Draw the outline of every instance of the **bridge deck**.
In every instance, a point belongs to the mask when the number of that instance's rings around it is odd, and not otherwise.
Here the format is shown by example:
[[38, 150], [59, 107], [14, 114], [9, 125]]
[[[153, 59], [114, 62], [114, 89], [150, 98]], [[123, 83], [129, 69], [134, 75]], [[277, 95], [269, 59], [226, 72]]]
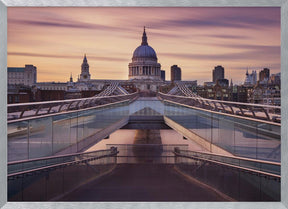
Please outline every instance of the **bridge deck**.
[[205, 186], [198, 184], [187, 179], [175, 170], [172, 165], [159, 165], [137, 164], [123, 164], [116, 167], [113, 172], [83, 186], [63, 197], [60, 201], [228, 201], [226, 199], [214, 191]]

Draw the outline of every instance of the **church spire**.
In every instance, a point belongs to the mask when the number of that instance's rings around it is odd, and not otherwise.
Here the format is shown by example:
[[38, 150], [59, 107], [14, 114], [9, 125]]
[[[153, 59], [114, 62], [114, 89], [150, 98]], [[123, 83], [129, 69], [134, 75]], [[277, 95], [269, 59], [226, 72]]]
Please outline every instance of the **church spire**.
[[145, 29], [145, 25], [144, 28], [144, 30], [142, 38], [142, 42], [141, 45], [148, 45], [146, 33]]
[[86, 54], [85, 52], [83, 62], [87, 62]]

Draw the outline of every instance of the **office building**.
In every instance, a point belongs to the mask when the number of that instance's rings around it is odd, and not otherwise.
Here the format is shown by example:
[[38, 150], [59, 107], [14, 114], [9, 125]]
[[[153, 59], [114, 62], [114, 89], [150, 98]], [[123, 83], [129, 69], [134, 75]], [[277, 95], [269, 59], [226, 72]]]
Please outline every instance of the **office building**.
[[212, 75], [214, 84], [215, 83], [216, 83], [218, 79], [224, 79], [224, 68], [222, 66], [218, 65], [219, 66], [216, 66], [213, 70]]
[[269, 80], [270, 74], [270, 69], [266, 68], [265, 68], [259, 72], [259, 79], [260, 83], [263, 82], [267, 82]]
[[181, 68], [176, 65], [172, 65], [174, 66], [171, 66], [171, 79], [172, 83], [174, 81], [181, 81]]

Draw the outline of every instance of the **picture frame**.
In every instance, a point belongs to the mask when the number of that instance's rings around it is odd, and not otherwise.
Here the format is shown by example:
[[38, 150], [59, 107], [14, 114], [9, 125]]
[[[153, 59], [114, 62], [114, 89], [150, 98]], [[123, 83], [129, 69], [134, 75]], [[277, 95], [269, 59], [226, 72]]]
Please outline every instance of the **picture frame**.
[[[225, 209], [232, 208], [251, 208], [256, 209], [260, 208], [273, 209], [277, 208], [280, 209], [288, 208], [288, 163], [286, 163], [288, 159], [287, 145], [288, 139], [288, 109], [286, 104], [288, 104], [288, 84], [284, 81], [288, 80], [288, 28], [287, 24], [288, 14], [288, 0], [220, 0], [204, 0], [200, 1], [194, 0], [172, 1], [158, 0], [148, 0], [144, 1], [136, 0], [98, 0], [90, 1], [80, 0], [76, 1], [62, 0], [56, 0], [52, 1], [44, 0], [0, 0], [0, 65], [1, 69], [0, 78], [0, 93], [1, 97], [0, 104], [0, 131], [1, 129], [0, 147], [0, 208], [6, 209], [19, 208], [35, 209], [38, 208], [79, 208], [83, 209], [98, 208], [140, 208], [153, 208], [157, 209], [176, 208], [221, 208]], [[283, 80], [281, 89], [282, 119], [281, 140], [281, 159], [282, 163], [281, 168], [281, 202], [212, 202], [127, 202], [84, 202], [86, 203], [77, 202], [7, 202], [7, 107], [7, 22], [7, 7], [29, 7], [35, 7], [63, 7], [67, 6], [80, 7], [201, 7], [281, 7], [281, 79]]]

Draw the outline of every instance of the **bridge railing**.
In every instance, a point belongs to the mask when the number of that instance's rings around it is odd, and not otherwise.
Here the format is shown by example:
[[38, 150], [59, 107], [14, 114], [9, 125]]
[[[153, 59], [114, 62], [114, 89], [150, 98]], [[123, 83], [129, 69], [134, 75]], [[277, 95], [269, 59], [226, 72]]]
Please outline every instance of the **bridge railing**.
[[82, 185], [98, 177], [108, 173], [116, 166], [116, 156], [118, 152], [116, 148], [112, 148], [108, 150], [103, 150], [86, 153], [81, 153], [70, 155], [65, 155], [61, 156], [37, 159], [30, 161], [14, 162], [8, 164], [8, 201], [40, 201], [55, 200]]
[[86, 152], [70, 154], [54, 156], [39, 158], [35, 158], [30, 160], [26, 160], [16, 161], [8, 163], [8, 177], [10, 176], [21, 175], [25, 173], [30, 173], [31, 171], [40, 170], [44, 168], [46, 169], [49, 167], [54, 167], [60, 165], [66, 164], [78, 160], [83, 160], [87, 159], [91, 160], [95, 158], [95, 159], [99, 157], [104, 157], [114, 153], [115, 154], [117, 153], [117, 149], [111, 148], [112, 149], [94, 151], [92, 152]]
[[281, 106], [275, 106], [258, 104], [244, 103], [227, 101], [206, 99], [201, 97], [191, 97], [174, 95], [166, 94], [159, 92], [158, 96], [161, 100], [165, 100], [170, 101], [184, 105], [187, 105], [193, 107], [210, 110], [218, 112], [226, 113], [234, 115], [237, 115], [245, 117], [249, 117], [259, 119], [276, 122], [281, 123]]
[[246, 201], [280, 201], [281, 181], [280, 170], [281, 164], [272, 162], [263, 161], [244, 158], [224, 156], [215, 154], [175, 149], [174, 153], [176, 157], [176, 166], [178, 170], [195, 179], [195, 178], [205, 184], [214, 188], [235, 200]]
[[222, 155], [211, 153], [206, 153], [187, 150], [181, 150], [177, 148], [175, 151], [175, 155], [179, 156], [196, 159], [204, 161], [209, 161], [209, 162], [221, 165], [233, 167], [237, 169], [240, 169], [245, 170], [248, 172], [253, 172], [259, 174], [264, 175], [275, 178], [280, 179], [281, 171], [281, 163], [273, 162], [269, 161], [259, 160], [248, 158], [238, 157], [234, 157]]
[[98, 106], [120, 102], [125, 100], [130, 101], [138, 97], [138, 92], [126, 95], [108, 96], [101, 96], [85, 98], [78, 99], [60, 100], [55, 101], [37, 102], [28, 103], [12, 104], [7, 105], [8, 109], [8, 113], [7, 117], [8, 121], [12, 120], [16, 120], [18, 119], [38, 116], [63, 112], [67, 112], [75, 110], [86, 109], [92, 108]]

